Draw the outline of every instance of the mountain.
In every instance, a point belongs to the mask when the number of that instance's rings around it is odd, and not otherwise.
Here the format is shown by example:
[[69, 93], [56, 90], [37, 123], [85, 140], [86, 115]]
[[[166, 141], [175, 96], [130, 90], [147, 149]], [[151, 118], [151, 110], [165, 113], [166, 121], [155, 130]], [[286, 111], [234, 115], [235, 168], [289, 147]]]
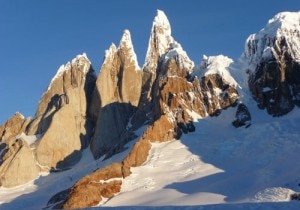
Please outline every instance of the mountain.
[[299, 62], [300, 56], [299, 41], [300, 37], [299, 28], [299, 13], [293, 13], [285, 12], [277, 15], [269, 21], [265, 28], [256, 34], [251, 35], [247, 40], [245, 55], [251, 66], [248, 71], [249, 75], [249, 87], [260, 108], [266, 108], [269, 114], [276, 116], [280, 116], [286, 114], [292, 110], [295, 105], [299, 106], [300, 94], [299, 84], [300, 68]]
[[[199, 65], [194, 65], [183, 48], [172, 35], [170, 23], [164, 12], [158, 10], [152, 25], [144, 66], [139, 66], [129, 30], [124, 31], [118, 47], [113, 43], [107, 51], [97, 77], [86, 54], [79, 55], [65, 65], [61, 66], [41, 98], [34, 117], [26, 119], [18, 112], [0, 127], [0, 180], [1, 208], [9, 209], [27, 206], [32, 209], [83, 208], [99, 206], [193, 206], [206, 209], [258, 208], [285, 209], [300, 207], [298, 202], [287, 202], [298, 197], [300, 167], [293, 160], [297, 158], [300, 147], [299, 136], [299, 121], [300, 113], [298, 108], [300, 59], [300, 12], [296, 13], [286, 12], [276, 15], [263, 29], [246, 40], [245, 51], [239, 60], [235, 61], [223, 55], [213, 56], [204, 56]], [[276, 201], [287, 201], [284, 203], [271, 203]]]

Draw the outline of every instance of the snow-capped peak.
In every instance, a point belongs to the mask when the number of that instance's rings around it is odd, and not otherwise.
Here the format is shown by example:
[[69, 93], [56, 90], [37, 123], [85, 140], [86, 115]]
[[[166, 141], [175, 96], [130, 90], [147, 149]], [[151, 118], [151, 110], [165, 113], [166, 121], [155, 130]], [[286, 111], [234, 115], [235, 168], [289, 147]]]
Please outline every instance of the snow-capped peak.
[[134, 65], [136, 70], [140, 70], [141, 69], [138, 64], [136, 53], [135, 54], [134, 48], [132, 42], [131, 35], [129, 30], [125, 29], [123, 33], [122, 37], [119, 44], [118, 50], [122, 49], [126, 49], [128, 53], [127, 55], [129, 59], [130, 57], [131, 63], [132, 61]]
[[216, 74], [220, 75], [221, 77], [231, 85], [235, 87], [236, 87], [240, 86], [238, 84], [232, 76], [229, 71], [230, 66], [233, 62], [233, 60], [226, 56], [222, 55], [215, 56], [211, 56], [207, 57], [205, 54], [199, 66], [198, 70], [196, 70], [195, 74], [200, 78], [204, 76], [206, 76]]
[[169, 21], [167, 17], [163, 11], [159, 10], [157, 10], [157, 14], [155, 18], [154, 19], [153, 26], [155, 26], [161, 28], [166, 36], [171, 36], [171, 29]]
[[125, 47], [129, 49], [132, 48], [132, 44], [131, 35], [129, 30], [125, 29], [123, 33], [122, 37], [120, 41], [119, 48]]
[[157, 10], [157, 14], [153, 22], [147, 51], [145, 63], [147, 65], [151, 65], [151, 64], [154, 58], [155, 60], [157, 55], [159, 59], [159, 57], [166, 53], [169, 48], [171, 43], [174, 43], [174, 39], [171, 35], [171, 27], [168, 19], [163, 11], [159, 10]]
[[155, 71], [158, 59], [162, 58], [162, 56], [166, 59], [172, 58], [172, 57], [176, 56], [178, 62], [181, 67], [186, 69], [190, 73], [192, 72], [194, 65], [193, 61], [190, 60], [185, 51], [184, 51], [179, 43], [175, 41], [171, 34], [171, 27], [168, 19], [164, 12], [160, 10], [157, 10], [157, 14], [154, 19], [151, 31], [148, 48], [145, 61], [145, 66], [150, 66]]
[[268, 21], [267, 25], [257, 33], [249, 36], [246, 42], [245, 47], [245, 55], [248, 60], [249, 64], [253, 67], [255, 67], [261, 59], [267, 59], [273, 56], [276, 52], [274, 48], [276, 44], [275, 41], [279, 40], [284, 38], [289, 49], [291, 56], [296, 60], [300, 60], [300, 12], [283, 12], [276, 15]]

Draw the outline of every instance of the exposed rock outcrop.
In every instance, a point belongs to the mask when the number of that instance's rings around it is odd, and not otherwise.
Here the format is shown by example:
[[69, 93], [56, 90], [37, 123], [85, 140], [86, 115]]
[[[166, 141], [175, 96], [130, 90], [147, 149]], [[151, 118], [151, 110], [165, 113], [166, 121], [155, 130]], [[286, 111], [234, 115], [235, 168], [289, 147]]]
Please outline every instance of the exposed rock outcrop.
[[203, 97], [203, 102], [206, 106], [207, 112], [210, 116], [216, 116], [220, 114], [222, 110], [235, 105], [239, 97], [237, 90], [238, 84], [231, 75], [229, 71], [230, 65], [234, 62], [229, 58], [220, 54], [219, 56], [214, 56], [206, 57], [205, 55], [199, 67], [199, 70], [195, 74], [199, 77], [200, 81], [200, 86], [202, 91]]
[[0, 186], [7, 187], [12, 187], [23, 184], [32, 180], [39, 176], [40, 168], [36, 164], [31, 148], [22, 140], [16, 139], [16, 142], [9, 146], [7, 151], [3, 158], [4, 162], [0, 165]]
[[235, 128], [245, 126], [246, 128], [250, 126], [251, 124], [251, 115], [249, 111], [247, 106], [245, 104], [241, 103], [240, 103], [237, 108], [237, 110], [235, 114], [235, 118], [233, 122], [232, 123]]
[[79, 180], [71, 189], [70, 195], [67, 201], [63, 203], [61, 207], [65, 209], [70, 209], [91, 207], [96, 205], [104, 198], [109, 198], [113, 196], [121, 190], [122, 178], [123, 178], [122, 169], [122, 164], [118, 163], [113, 163], [107, 167], [100, 169], [85, 177]]
[[25, 132], [26, 128], [28, 125], [30, 121], [30, 118], [25, 119], [23, 115], [19, 113], [17, 113], [9, 119], [2, 125], [0, 127], [0, 139], [2, 143], [8, 143], [15, 140], [15, 137], [23, 132]]
[[38, 177], [40, 169], [36, 165], [34, 157], [32, 151], [27, 143], [17, 137], [25, 131], [27, 126], [31, 119], [25, 119], [20, 113], [16, 113], [16, 114], [0, 127], [0, 186], [7, 187], [13, 187], [30, 181]]
[[95, 81], [95, 76], [90, 62], [85, 54], [78, 56], [70, 62], [60, 67], [57, 73], [51, 82], [48, 88], [40, 100], [35, 117], [29, 126], [27, 132], [29, 135], [36, 134], [40, 134], [41, 138], [35, 143], [35, 153], [37, 161], [46, 169], [55, 168], [64, 168], [70, 166], [80, 159], [80, 150], [88, 145], [91, 137], [92, 129], [91, 122], [87, 113], [87, 108], [91, 100], [91, 96]]
[[300, 51], [298, 47], [300, 43], [300, 21], [299, 23], [300, 12], [296, 13], [280, 13], [270, 20], [266, 27], [256, 34], [251, 35], [246, 42], [246, 46], [245, 55], [248, 60], [250, 67], [248, 71], [249, 75], [249, 86], [254, 98], [257, 102], [259, 108], [266, 109], [268, 113], [274, 116], [278, 116], [286, 114], [292, 110], [294, 106], [300, 104]]
[[130, 34], [128, 30], [125, 30], [118, 48], [113, 43], [107, 52], [98, 77], [93, 95], [93, 100], [91, 106], [91, 110], [92, 114], [97, 121], [94, 135], [91, 144], [91, 151], [96, 159], [107, 153], [118, 144], [122, 141], [127, 130], [127, 124], [134, 113], [139, 102], [141, 91], [142, 73], [140, 70], [131, 40]]

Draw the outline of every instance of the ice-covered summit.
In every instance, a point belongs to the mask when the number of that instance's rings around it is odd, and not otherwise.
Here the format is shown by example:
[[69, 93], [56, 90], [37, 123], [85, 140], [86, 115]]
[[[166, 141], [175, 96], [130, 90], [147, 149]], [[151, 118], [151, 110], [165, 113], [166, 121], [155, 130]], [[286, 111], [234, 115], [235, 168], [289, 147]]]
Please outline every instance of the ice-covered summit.
[[149, 41], [148, 48], [146, 55], [145, 64], [147, 66], [152, 66], [159, 57], [166, 53], [166, 52], [169, 48], [171, 43], [174, 43], [174, 39], [171, 35], [171, 27], [168, 19], [163, 11], [159, 10], [157, 10], [157, 14], [153, 22]]
[[283, 12], [276, 15], [268, 21], [267, 25], [257, 33], [249, 36], [246, 42], [245, 47], [245, 55], [248, 60], [249, 64], [255, 67], [261, 59], [267, 59], [278, 54], [278, 51], [283, 51], [288, 50], [290, 55], [296, 60], [300, 60], [300, 12]]

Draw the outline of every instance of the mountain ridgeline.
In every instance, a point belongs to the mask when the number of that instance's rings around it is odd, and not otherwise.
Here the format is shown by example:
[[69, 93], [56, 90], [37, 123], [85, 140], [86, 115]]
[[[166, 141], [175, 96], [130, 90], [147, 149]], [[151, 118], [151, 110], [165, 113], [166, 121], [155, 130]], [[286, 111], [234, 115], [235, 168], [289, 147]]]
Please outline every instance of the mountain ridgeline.
[[[0, 127], [0, 187], [14, 187], [38, 178], [42, 172], [56, 172], [67, 170], [79, 161], [85, 148], [90, 150], [95, 160], [101, 158], [107, 159], [127, 149], [125, 145], [134, 140], [134, 144], [122, 161], [113, 163], [84, 176], [69, 189], [61, 192], [50, 199], [47, 205], [56, 208], [81, 208], [95, 206], [104, 198], [110, 198], [120, 191], [123, 179], [131, 174], [131, 167], [140, 166], [146, 161], [153, 142], [162, 142], [179, 139], [181, 135], [195, 131], [193, 120], [208, 117], [216, 117], [225, 109], [232, 106], [237, 108], [236, 116], [232, 120], [232, 126], [248, 128], [251, 124], [251, 114], [242, 96], [249, 90], [260, 109], [265, 109], [271, 116], [280, 116], [288, 113], [296, 106], [300, 106], [300, 13], [285, 12], [277, 15], [259, 32], [248, 37], [245, 46], [245, 51], [237, 63], [224, 55], [204, 57], [200, 64], [195, 66], [181, 46], [172, 36], [170, 24], [164, 12], [158, 10], [152, 26], [144, 67], [139, 67], [129, 31], [125, 30], [118, 46], [112, 44], [106, 52], [103, 63], [97, 76], [86, 54], [79, 55], [65, 65], [61, 66], [41, 98], [34, 117], [26, 119], [18, 112]], [[141, 127], [145, 129], [140, 137], [134, 132]], [[240, 78], [248, 82], [246, 87], [239, 83]], [[233, 65], [237, 66], [238, 72], [232, 70]]]

